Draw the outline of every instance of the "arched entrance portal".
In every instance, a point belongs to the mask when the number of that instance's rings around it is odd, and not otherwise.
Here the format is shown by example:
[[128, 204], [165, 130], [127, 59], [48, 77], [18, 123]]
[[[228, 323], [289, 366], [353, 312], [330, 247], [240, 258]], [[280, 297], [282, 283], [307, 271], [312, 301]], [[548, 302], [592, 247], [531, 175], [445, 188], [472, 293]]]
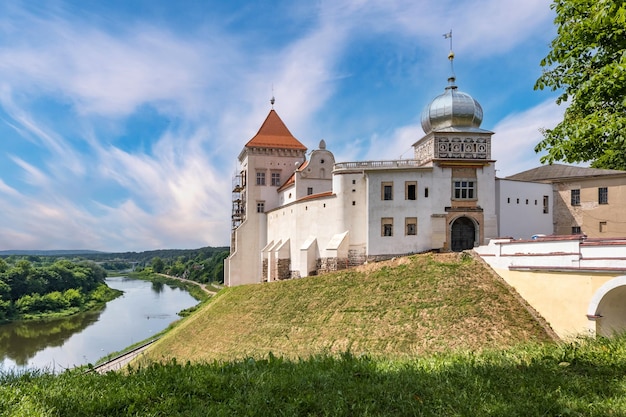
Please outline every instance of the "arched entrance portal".
[[474, 247], [476, 232], [476, 228], [474, 223], [469, 217], [459, 217], [452, 223], [451, 230], [451, 240], [450, 247], [452, 251], [459, 252], [464, 250], [471, 249]]
[[[595, 321], [595, 333], [599, 336], [609, 337], [617, 333], [621, 333], [626, 331], [626, 303], [623, 302], [626, 298], [626, 276], [620, 276], [606, 283], [598, 289], [592, 298], [588, 310], [587, 315], [589, 319]], [[590, 330], [594, 330], [592, 325]]]

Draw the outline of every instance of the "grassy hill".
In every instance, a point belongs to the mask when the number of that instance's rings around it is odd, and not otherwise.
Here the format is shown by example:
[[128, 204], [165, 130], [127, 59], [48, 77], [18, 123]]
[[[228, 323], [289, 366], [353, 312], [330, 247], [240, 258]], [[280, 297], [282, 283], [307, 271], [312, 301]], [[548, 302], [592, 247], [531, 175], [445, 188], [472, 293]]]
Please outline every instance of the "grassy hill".
[[325, 275], [260, 285], [249, 285], [225, 289], [209, 303], [166, 335], [150, 349], [145, 358], [149, 361], [160, 361], [175, 358], [180, 361], [197, 362], [267, 356], [269, 352], [277, 356], [299, 358], [321, 353], [334, 354], [344, 352], [390, 357], [398, 359], [453, 350], [477, 350], [485, 348], [503, 348], [530, 341], [541, 342], [551, 340], [551, 335], [529, 312], [514, 293], [481, 262], [460, 254], [422, 254], [373, 264]]
[[415, 256], [364, 266], [359, 269], [286, 282], [228, 288], [173, 329], [150, 351], [149, 358], [155, 362], [101, 375], [77, 369], [55, 375], [37, 371], [20, 374], [0, 374], [0, 415], [49, 417], [98, 416], [421, 416], [626, 416], [626, 334], [612, 339], [582, 339], [549, 344], [550, 334], [503, 283], [479, 262], [456, 254]]

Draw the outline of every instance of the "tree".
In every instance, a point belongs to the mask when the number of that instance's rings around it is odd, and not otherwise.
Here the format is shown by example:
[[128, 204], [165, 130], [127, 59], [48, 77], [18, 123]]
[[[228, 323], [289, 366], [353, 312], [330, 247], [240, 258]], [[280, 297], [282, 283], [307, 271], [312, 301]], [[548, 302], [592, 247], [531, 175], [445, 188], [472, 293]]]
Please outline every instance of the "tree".
[[151, 265], [153, 269], [156, 273], [159, 273], [163, 272], [164, 266], [165, 266], [163, 260], [159, 257], [154, 257], [151, 261]]
[[557, 104], [569, 103], [562, 122], [552, 129], [543, 130], [544, 139], [534, 148], [536, 152], [547, 150], [541, 161], [551, 163], [555, 161], [576, 162], [592, 161], [592, 167], [626, 170], [626, 4], [621, 0], [555, 0], [551, 6], [556, 12], [557, 37], [551, 42], [551, 50], [541, 62], [544, 72], [535, 84], [535, 89], [549, 88], [553, 91], [562, 90], [562, 94], [556, 100]]

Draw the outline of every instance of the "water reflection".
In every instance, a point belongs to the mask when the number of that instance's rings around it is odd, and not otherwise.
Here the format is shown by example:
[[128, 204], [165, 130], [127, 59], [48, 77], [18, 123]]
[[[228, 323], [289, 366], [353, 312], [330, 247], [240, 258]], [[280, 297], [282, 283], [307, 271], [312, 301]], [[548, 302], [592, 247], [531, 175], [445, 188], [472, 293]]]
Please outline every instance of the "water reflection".
[[159, 293], [163, 292], [164, 288], [164, 283], [160, 282], [152, 282], [152, 290], [155, 292]]
[[0, 326], [0, 362], [8, 358], [20, 366], [24, 366], [34, 357], [36, 353], [45, 348], [61, 346], [73, 335], [80, 332], [98, 320], [102, 311], [78, 314], [70, 317], [41, 321], [15, 322]]
[[102, 311], [85, 313], [69, 317], [52, 320], [11, 323], [0, 326], [0, 369], [23, 368], [36, 368], [57, 371], [75, 366], [92, 363], [114, 352], [119, 351], [133, 344], [152, 337], [175, 321], [179, 319], [178, 312], [197, 304], [196, 300], [183, 290], [163, 284], [156, 285], [151, 282], [120, 277], [107, 278], [107, 283], [110, 287], [123, 291], [123, 295], [109, 302]]

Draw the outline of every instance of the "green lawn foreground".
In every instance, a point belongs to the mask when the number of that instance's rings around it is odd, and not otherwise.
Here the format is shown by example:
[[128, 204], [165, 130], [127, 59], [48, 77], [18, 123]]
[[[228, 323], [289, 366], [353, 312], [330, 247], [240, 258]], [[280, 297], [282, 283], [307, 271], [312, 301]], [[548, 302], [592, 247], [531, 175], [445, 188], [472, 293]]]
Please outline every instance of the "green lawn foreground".
[[60, 375], [40, 374], [4, 375], [0, 380], [0, 416], [60, 416], [293, 416], [626, 416], [626, 336], [613, 339], [582, 339], [560, 344], [528, 344], [505, 350], [445, 353], [405, 360], [385, 360], [345, 353], [337, 356], [320, 355], [300, 360], [289, 360], [268, 355], [264, 360], [250, 358], [232, 362], [215, 362], [207, 364], [154, 363], [144, 368], [130, 369], [127, 373], [87, 374], [72, 370]]

